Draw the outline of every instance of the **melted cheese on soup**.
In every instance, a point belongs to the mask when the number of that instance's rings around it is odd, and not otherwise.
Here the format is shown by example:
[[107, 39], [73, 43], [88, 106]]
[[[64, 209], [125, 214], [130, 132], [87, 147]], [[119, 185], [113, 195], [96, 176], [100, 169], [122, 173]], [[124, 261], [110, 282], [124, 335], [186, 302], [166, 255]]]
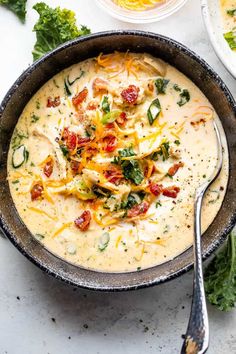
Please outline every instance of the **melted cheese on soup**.
[[[193, 242], [193, 202], [196, 188], [210, 177], [217, 162], [217, 144], [212, 120], [219, 120], [212, 106], [200, 90], [188, 79], [173, 67], [147, 54], [114, 53], [93, 58], [72, 66], [53, 77], [36, 93], [23, 110], [12, 136], [8, 159], [8, 178], [11, 192], [15, 205], [22, 220], [35, 237], [56, 255], [76, 265], [101, 271], [120, 272], [138, 270], [156, 265], [172, 259], [191, 246]], [[212, 185], [205, 198], [202, 214], [202, 227], [204, 232], [216, 215], [222, 203], [228, 179], [228, 155], [225, 137], [221, 126], [223, 144], [225, 148], [223, 169], [217, 181]]]

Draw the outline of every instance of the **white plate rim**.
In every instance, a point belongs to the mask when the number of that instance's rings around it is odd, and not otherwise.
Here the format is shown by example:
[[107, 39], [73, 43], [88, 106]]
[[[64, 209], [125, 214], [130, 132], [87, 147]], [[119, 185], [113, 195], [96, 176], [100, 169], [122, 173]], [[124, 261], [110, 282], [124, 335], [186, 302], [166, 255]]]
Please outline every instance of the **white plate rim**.
[[[236, 77], [236, 58], [235, 61], [235, 65], [232, 65], [232, 63], [229, 59], [227, 55], [228, 50], [225, 50], [224, 47], [222, 49], [222, 45], [217, 41], [217, 37], [216, 35], [211, 21], [209, 8], [208, 1], [210, 0], [201, 0], [201, 6], [202, 14], [205, 25], [207, 31], [212, 45], [217, 55], [223, 64], [229, 72], [235, 79]], [[222, 32], [222, 38], [223, 36], [223, 30]]]

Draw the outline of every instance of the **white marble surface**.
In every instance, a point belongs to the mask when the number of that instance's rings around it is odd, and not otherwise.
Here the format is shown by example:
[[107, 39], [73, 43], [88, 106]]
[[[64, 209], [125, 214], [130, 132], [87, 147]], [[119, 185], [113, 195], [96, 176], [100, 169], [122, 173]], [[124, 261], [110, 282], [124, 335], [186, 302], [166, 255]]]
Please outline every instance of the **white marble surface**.
[[[0, 354], [98, 354], [132, 354], [154, 353], [171, 354], [179, 353], [182, 341], [181, 336], [185, 331], [188, 318], [191, 299], [192, 274], [190, 273], [166, 284], [153, 288], [127, 293], [95, 293], [73, 288], [49, 278], [27, 260], [5, 239], [0, 237]], [[112, 29], [142, 29], [164, 34], [184, 43], [208, 61], [224, 80], [236, 98], [236, 82], [226, 71], [215, 55], [207, 37], [201, 16], [199, 0], [189, 0], [181, 11], [160, 23], [139, 26], [127, 24], [112, 19], [95, 6], [94, 0], [47, 0], [47, 4], [58, 5], [73, 9], [77, 12], [79, 21], [90, 26], [93, 32]], [[36, 1], [28, 0], [28, 14], [26, 26], [21, 25], [13, 15], [0, 7], [0, 46], [1, 50], [0, 63], [0, 99], [2, 99], [7, 90], [21, 72], [32, 62], [31, 51], [34, 41], [34, 35], [31, 30], [37, 17], [31, 7]], [[236, 311], [222, 313], [209, 306], [211, 334], [211, 344], [208, 354], [236, 354]]]

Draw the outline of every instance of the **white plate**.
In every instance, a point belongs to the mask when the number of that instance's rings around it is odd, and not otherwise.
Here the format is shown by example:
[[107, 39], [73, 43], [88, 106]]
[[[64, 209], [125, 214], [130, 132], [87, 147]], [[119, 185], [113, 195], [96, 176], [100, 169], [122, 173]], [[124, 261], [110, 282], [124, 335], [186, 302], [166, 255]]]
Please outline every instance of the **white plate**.
[[223, 36], [223, 29], [221, 16], [220, 9], [220, 0], [201, 0], [202, 12], [203, 17], [207, 31], [209, 35], [211, 42], [217, 55], [229, 72], [236, 78], [236, 52], [231, 50]]

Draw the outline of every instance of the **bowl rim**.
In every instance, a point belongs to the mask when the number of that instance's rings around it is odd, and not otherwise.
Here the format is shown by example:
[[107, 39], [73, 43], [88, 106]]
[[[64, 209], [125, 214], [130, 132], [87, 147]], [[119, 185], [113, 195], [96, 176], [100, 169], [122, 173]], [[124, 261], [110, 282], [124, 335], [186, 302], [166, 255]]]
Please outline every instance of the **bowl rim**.
[[[36, 61], [23, 72], [7, 92], [0, 105], [0, 119], [12, 96], [21, 84], [36, 68], [59, 52], [78, 44], [98, 38], [112, 36], [137, 36], [160, 40], [166, 43], [170, 43], [177, 49], [182, 51], [193, 59], [206, 71], [207, 71], [213, 81], [217, 84], [224, 94], [236, 117], [236, 104], [232, 95], [225, 83], [206, 61], [193, 51], [184, 45], [166, 36], [147, 31], [133, 30], [112, 30], [110, 31], [105, 31], [92, 34], [66, 42], [48, 53]], [[48, 274], [73, 286], [91, 290], [102, 291], [121, 291], [134, 290], [154, 286], [164, 282], [169, 281], [185, 273], [193, 268], [193, 262], [191, 262], [181, 268], [163, 276], [154, 277], [150, 280], [140, 282], [137, 278], [136, 284], [122, 285], [116, 286], [102, 285], [97, 283], [92, 285], [88, 284], [82, 284], [74, 281], [69, 278], [57, 273], [55, 269], [49, 269], [41, 260], [34, 257], [21, 246], [7, 228], [0, 215], [0, 228], [3, 233], [20, 252], [35, 265]], [[220, 235], [214, 243], [210, 245], [206, 251], [202, 253], [202, 259], [204, 260], [208, 258], [225, 240], [230, 231], [232, 230], [236, 222], [236, 211], [232, 213], [232, 214], [227, 224]], [[148, 271], [151, 268], [149, 268], [138, 271], [126, 272], [127, 273], [136, 273]], [[91, 272], [100, 273], [93, 270], [87, 269]], [[108, 274], [112, 274], [115, 276], [116, 273], [104, 273]], [[193, 248], [192, 245], [188, 250]]]

